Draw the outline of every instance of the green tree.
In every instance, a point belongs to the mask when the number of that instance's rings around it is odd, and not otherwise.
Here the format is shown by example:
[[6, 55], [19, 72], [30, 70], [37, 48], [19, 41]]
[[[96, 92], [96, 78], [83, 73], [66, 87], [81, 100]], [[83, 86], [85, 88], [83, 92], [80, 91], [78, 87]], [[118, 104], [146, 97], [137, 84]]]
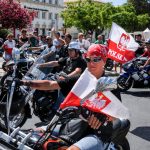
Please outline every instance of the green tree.
[[109, 18], [110, 15], [108, 14], [112, 14], [113, 7], [111, 4], [95, 3], [91, 0], [82, 0], [84, 1], [79, 1], [75, 3], [71, 3], [67, 4], [67, 8], [63, 11], [61, 15], [64, 20], [65, 23], [64, 24], [65, 27], [70, 27], [74, 26], [81, 30], [85, 33], [86, 33], [90, 30], [92, 32], [98, 29], [102, 31], [101, 32], [111, 24]]
[[132, 4], [135, 8], [136, 12], [136, 14], [143, 14], [148, 13], [150, 16], [150, 0], [128, 0], [128, 3]]

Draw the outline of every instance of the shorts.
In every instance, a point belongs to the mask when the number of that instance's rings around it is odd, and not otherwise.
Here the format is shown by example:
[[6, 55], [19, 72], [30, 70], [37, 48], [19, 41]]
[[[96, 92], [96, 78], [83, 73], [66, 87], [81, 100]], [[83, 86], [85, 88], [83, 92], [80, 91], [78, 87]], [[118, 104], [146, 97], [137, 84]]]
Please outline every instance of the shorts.
[[79, 150], [104, 150], [104, 143], [95, 135], [89, 135], [85, 137], [80, 140], [74, 144], [73, 145], [78, 147], [79, 148], [81, 149]]

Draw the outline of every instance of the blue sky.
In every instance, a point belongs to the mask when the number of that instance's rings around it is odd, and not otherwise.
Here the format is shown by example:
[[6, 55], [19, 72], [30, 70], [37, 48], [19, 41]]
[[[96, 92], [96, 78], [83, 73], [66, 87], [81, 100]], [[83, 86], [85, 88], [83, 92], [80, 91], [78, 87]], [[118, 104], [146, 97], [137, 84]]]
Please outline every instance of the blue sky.
[[127, 2], [127, 0], [102, 0], [105, 2], [112, 2], [113, 5], [118, 6], [116, 5], [121, 5]]

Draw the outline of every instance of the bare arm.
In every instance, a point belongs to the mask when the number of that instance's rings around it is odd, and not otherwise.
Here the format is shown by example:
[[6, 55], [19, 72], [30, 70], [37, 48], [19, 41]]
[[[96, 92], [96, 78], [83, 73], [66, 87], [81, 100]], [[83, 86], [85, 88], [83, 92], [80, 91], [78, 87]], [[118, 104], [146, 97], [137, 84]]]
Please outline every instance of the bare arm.
[[32, 51], [33, 50], [41, 50], [41, 47], [31, 47], [28, 49]]
[[144, 67], [150, 64], [150, 57], [145, 63], [143, 66]]
[[58, 61], [53, 61], [49, 62], [41, 64], [40, 65], [39, 67], [54, 67], [59, 66]]
[[54, 54], [53, 50], [52, 52], [50, 52], [47, 54], [43, 55], [44, 60], [45, 59], [49, 57]]
[[67, 75], [69, 77], [77, 75], [80, 75], [82, 71], [81, 68], [76, 68], [74, 71]]
[[21, 80], [23, 83], [23, 85], [28, 86], [35, 89], [42, 90], [53, 90], [60, 89], [60, 87], [57, 82], [57, 81], [43, 80], [35, 80], [33, 81]]

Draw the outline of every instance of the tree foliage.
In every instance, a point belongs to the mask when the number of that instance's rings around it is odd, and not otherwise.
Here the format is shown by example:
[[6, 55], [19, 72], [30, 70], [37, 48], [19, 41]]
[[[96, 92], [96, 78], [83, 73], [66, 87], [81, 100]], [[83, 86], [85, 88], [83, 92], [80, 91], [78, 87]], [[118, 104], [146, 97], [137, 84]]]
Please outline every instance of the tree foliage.
[[128, 3], [132, 4], [135, 8], [136, 12], [136, 14], [143, 14], [148, 13], [150, 16], [150, 0], [128, 0]]
[[149, 22], [150, 18], [147, 13], [146, 15], [145, 13], [141, 14], [137, 14], [137, 12], [133, 4], [129, 3], [125, 4], [124, 5], [115, 7], [110, 3], [96, 3], [91, 0], [79, 0], [78, 2], [74, 3], [68, 3], [66, 8], [62, 13], [61, 15], [64, 20], [65, 24], [64, 22], [65, 27], [70, 27], [74, 26], [81, 30], [85, 31], [83, 32], [88, 32], [89, 30], [93, 32], [98, 30], [102, 32], [104, 29], [112, 27], [111, 26], [112, 22], [114, 22], [121, 26], [129, 32], [131, 32], [137, 30], [142, 30], [147, 27], [147, 26]]
[[[70, 27], [74, 26], [82, 30], [84, 31], [82, 32], [88, 32], [89, 30], [92, 32], [98, 29], [104, 30], [107, 26], [110, 26], [109, 16], [109, 12], [111, 15], [112, 11], [111, 12], [112, 5], [110, 4], [105, 5], [101, 3], [95, 3], [91, 0], [81, 0], [83, 1], [79, 1], [76, 3], [70, 3], [68, 4], [66, 9], [63, 11], [61, 15], [64, 20], [65, 23], [64, 24], [65, 27]], [[108, 21], [105, 22], [105, 20], [108, 20]]]
[[21, 7], [20, 3], [16, 2], [15, 2], [12, 0], [0, 0], [0, 24], [2, 24], [2, 27], [7, 28], [23, 28], [27, 27], [27, 25], [31, 24], [31, 22], [33, 19], [35, 15], [35, 12], [31, 11], [30, 12], [26, 9], [25, 8], [21, 8]]

